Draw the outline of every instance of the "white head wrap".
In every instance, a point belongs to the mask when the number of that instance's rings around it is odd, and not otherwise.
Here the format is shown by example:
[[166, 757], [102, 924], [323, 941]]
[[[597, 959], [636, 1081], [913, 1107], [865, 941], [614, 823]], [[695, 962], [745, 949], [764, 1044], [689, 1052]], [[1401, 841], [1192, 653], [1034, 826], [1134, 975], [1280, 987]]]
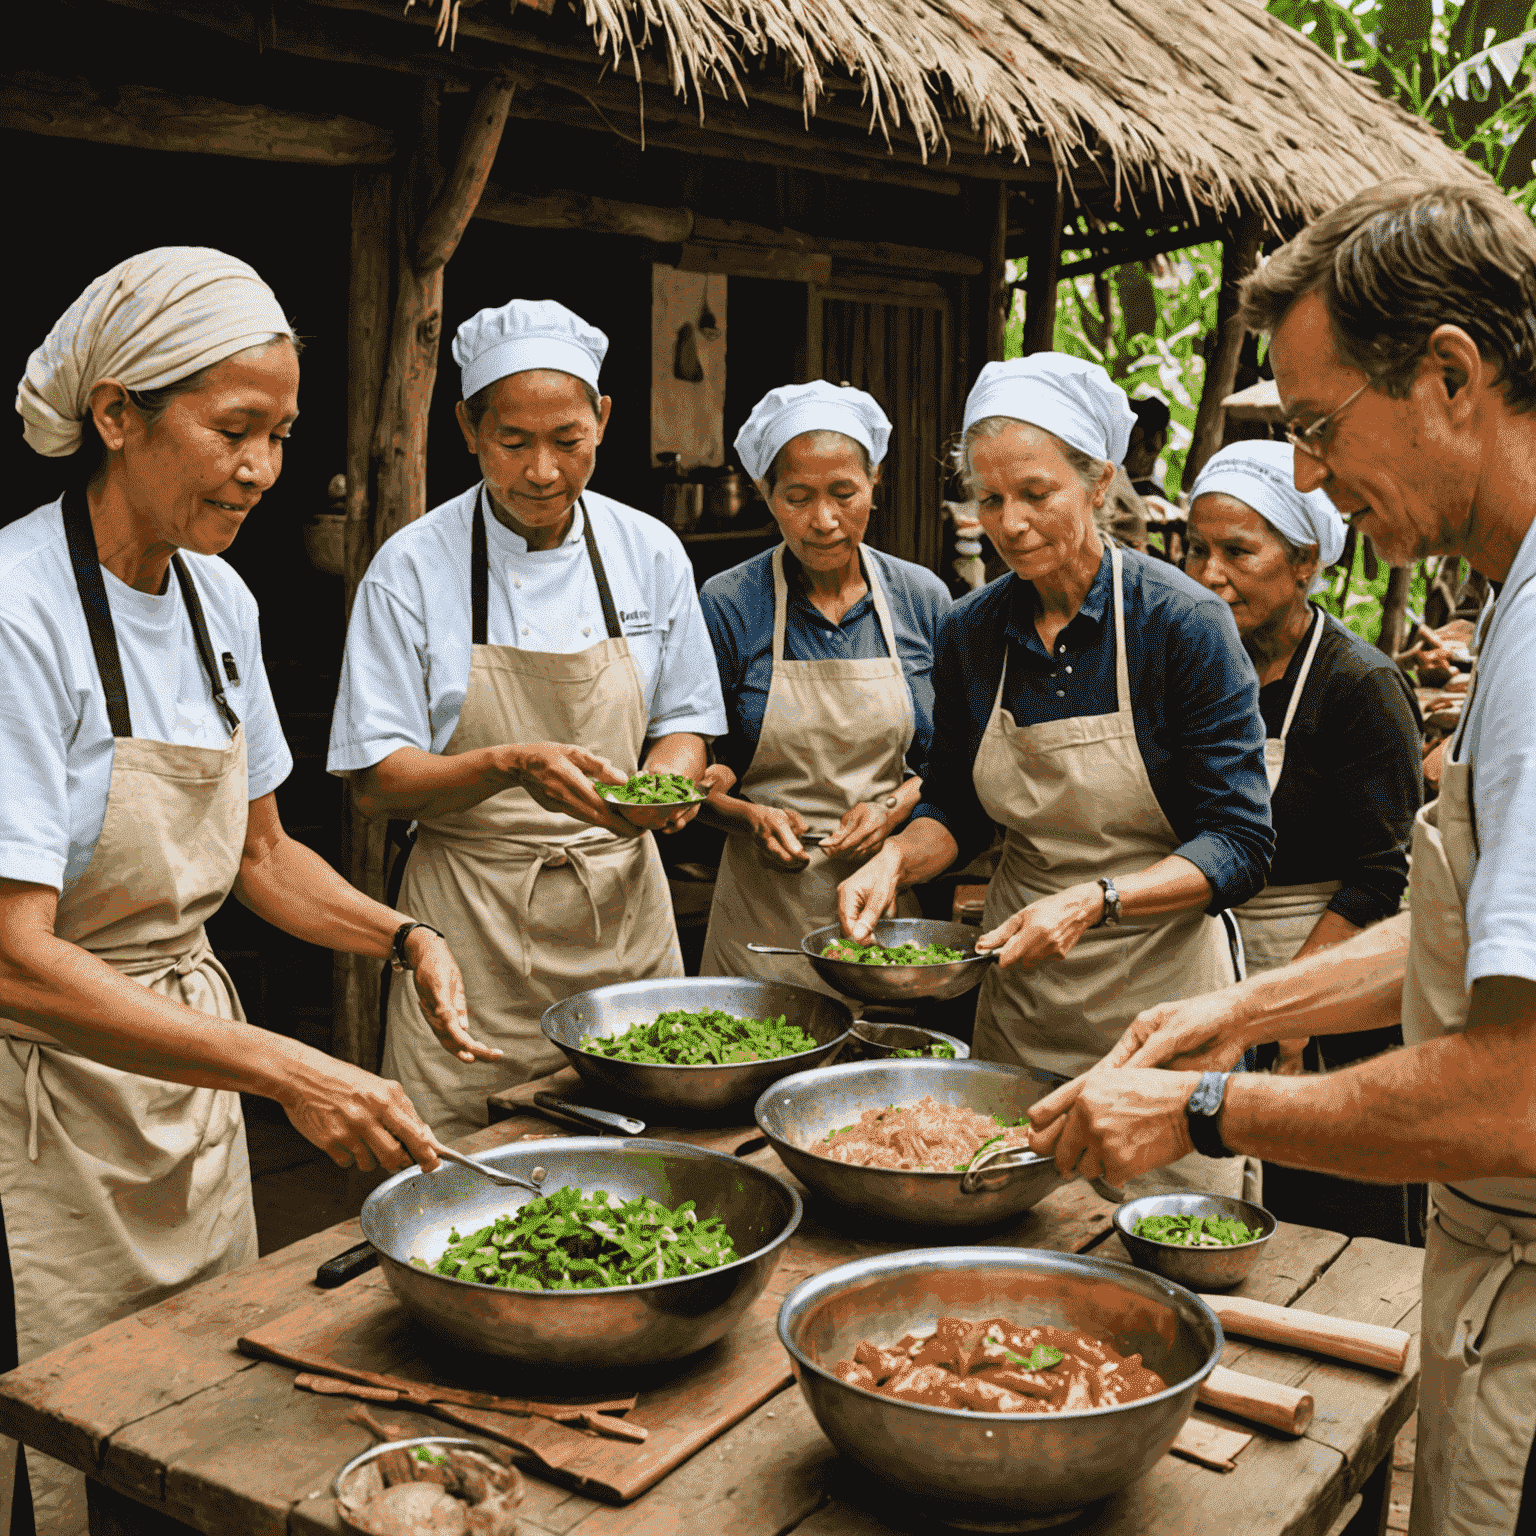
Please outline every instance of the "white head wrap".
[[818, 380], [807, 383], [783, 386], [770, 391], [757, 404], [735, 438], [735, 450], [752, 481], [763, 481], [779, 451], [794, 438], [805, 432], [821, 430], [838, 432], [865, 447], [873, 466], [883, 462], [891, 434], [891, 423], [874, 398], [861, 390]]
[[485, 387], [505, 377], [530, 370], [547, 369], [568, 373], [597, 390], [600, 367], [609, 345], [607, 335], [556, 301], [514, 300], [502, 307], [482, 309], [458, 328], [451, 352], [461, 368], [462, 396], [466, 400]]
[[1124, 392], [1099, 364], [1058, 352], [1041, 352], [1022, 358], [988, 363], [981, 371], [965, 402], [963, 429], [992, 416], [1010, 417], [1040, 427], [1087, 455], [1117, 464], [1122, 463], [1136, 419]]
[[1293, 543], [1304, 546], [1318, 545], [1320, 569], [1309, 590], [1316, 591], [1322, 584], [1321, 571], [1337, 562], [1343, 550], [1346, 534], [1345, 523], [1327, 495], [1321, 490], [1301, 492], [1294, 481], [1294, 449], [1289, 445], [1262, 439], [1228, 445], [1210, 457], [1191, 488], [1191, 507], [1201, 495], [1221, 492], [1245, 504]]
[[292, 336], [292, 330], [272, 290], [248, 264], [212, 248], [168, 246], [133, 255], [93, 281], [55, 324], [42, 345], [32, 353], [17, 391], [16, 408], [25, 420], [24, 439], [36, 451], [50, 457], [68, 456], [79, 448], [92, 389], [103, 379], [114, 378], [131, 390], [155, 390], [277, 335]]

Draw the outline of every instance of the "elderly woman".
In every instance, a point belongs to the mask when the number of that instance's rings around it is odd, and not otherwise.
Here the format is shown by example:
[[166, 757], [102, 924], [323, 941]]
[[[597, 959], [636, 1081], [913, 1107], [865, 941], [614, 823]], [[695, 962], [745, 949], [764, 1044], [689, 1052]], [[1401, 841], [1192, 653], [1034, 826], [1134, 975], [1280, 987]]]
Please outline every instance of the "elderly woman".
[[[712, 788], [706, 814], [729, 834], [714, 895], [702, 964], [703, 974], [783, 976], [782, 966], [749, 952], [748, 941], [795, 946], [808, 931], [837, 920], [837, 884], [906, 822], [921, 796], [921, 770], [932, 732], [934, 637], [951, 600], [942, 582], [928, 570], [865, 547], [863, 543], [891, 427], [877, 402], [863, 391], [819, 381], [774, 389], [756, 406], [736, 439], [737, 454], [769, 504], [784, 540], [778, 547], [710, 579], [700, 592], [731, 724], [707, 778]], [[913, 916], [918, 910], [910, 894], [902, 899]], [[727, 793], [739, 775], [740, 795]]]
[[[0, 762], [0, 1035], [0, 1190], [14, 1291], [14, 1346], [24, 1362], [201, 1280], [255, 1260], [256, 1236], [239, 1090], [275, 1097], [300, 1131], [345, 1167], [437, 1166], [431, 1136], [399, 1087], [249, 1023], [202, 927], [231, 891], [266, 920], [307, 941], [409, 965], [440, 1041], [466, 1058], [480, 1051], [465, 1031], [461, 976], [440, 936], [360, 894], [281, 827], [273, 793], [292, 767], [262, 663], [256, 604], [238, 575], [219, 557], [277, 479], [298, 400], [296, 340], [273, 294], [250, 267], [215, 250], [167, 247], [129, 258], [91, 284], [31, 356], [17, 396], [27, 442], [41, 454], [75, 459], [64, 496], [0, 530]], [[39, 1533], [84, 1531], [83, 1478], [29, 1452]]]
[[[1407, 850], [1422, 791], [1421, 728], [1413, 695], [1396, 664], [1308, 600], [1344, 547], [1345, 525], [1325, 492], [1296, 490], [1291, 445], [1256, 440], [1227, 446], [1210, 459], [1193, 485], [1186, 571], [1228, 604], [1258, 676], [1276, 845], [1267, 887], [1235, 909], [1250, 974], [1283, 966], [1396, 913], [1408, 876]], [[1266, 1164], [1265, 1201], [1281, 1218], [1401, 1243], [1414, 1237], [1420, 1194]], [[1395, 1028], [1280, 1043], [1275, 1071], [1343, 1065], [1402, 1043]]]
[[389, 992], [384, 1072], [402, 1082], [438, 1135], [462, 1135], [486, 1123], [488, 1093], [549, 1073], [565, 1061], [539, 1027], [544, 1009], [577, 991], [634, 979], [683, 974], [674, 916], [657, 846], [594, 792], [593, 778], [617, 784], [637, 770], [702, 776], [706, 741], [725, 729], [719, 686], [687, 556], [676, 535], [655, 518], [588, 489], [612, 404], [598, 389], [607, 336], [554, 301], [515, 300], [466, 320], [453, 342], [463, 384], [457, 419], [480, 476], [469, 489], [390, 538], [370, 564], [351, 613], [327, 767], [350, 776], [366, 813], [417, 821], [419, 833], [405, 870], [401, 899], [446, 931], [464, 967], [469, 1014], [476, 1035], [503, 1049], [498, 1062], [462, 1064], [441, 1056], [415, 998], [403, 987]]
[[[897, 891], [975, 855], [1001, 823], [1007, 837], [990, 886], [979, 947], [1000, 953], [978, 997], [975, 1054], [1073, 1076], [1097, 1062], [1143, 1007], [1227, 986], [1236, 974], [1221, 912], [1261, 888], [1272, 843], [1255, 678], [1227, 607], [1181, 573], [1142, 554], [1106, 547], [1094, 524], [1129, 436], [1131, 414], [1124, 395], [1099, 366], [1047, 352], [984, 368], [967, 401], [960, 459], [986, 531], [1012, 572], [957, 604], [941, 625], [935, 663], [935, 723], [922, 801], [909, 827], [839, 889], [839, 914], [848, 937], [862, 943]], [[1196, 1158], [1136, 1184], [1137, 1190], [1189, 1186], [1234, 1194], [1251, 1185], [1243, 1161]]]

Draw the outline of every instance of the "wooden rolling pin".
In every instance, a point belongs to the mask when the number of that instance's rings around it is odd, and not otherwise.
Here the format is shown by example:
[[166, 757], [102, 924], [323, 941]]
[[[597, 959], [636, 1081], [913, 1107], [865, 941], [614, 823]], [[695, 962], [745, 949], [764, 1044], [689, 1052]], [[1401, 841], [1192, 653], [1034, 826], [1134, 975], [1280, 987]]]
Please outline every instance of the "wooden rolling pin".
[[1216, 1366], [1198, 1390], [1198, 1399], [1203, 1405], [1221, 1410], [1294, 1436], [1300, 1436], [1312, 1419], [1314, 1408], [1314, 1397], [1300, 1389]]
[[1237, 1335], [1316, 1352], [1346, 1361], [1396, 1373], [1404, 1371], [1412, 1337], [1400, 1329], [1369, 1324], [1237, 1296], [1207, 1294], [1201, 1297], [1221, 1321], [1223, 1329]]

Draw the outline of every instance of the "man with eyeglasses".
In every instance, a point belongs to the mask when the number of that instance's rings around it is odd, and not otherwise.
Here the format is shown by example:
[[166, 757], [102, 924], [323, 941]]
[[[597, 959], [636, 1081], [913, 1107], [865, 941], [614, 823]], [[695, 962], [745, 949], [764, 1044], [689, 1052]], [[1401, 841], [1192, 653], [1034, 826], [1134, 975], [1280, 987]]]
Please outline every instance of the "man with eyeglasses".
[[[1320, 218], [1245, 282], [1245, 321], [1271, 335], [1270, 358], [1288, 416], [1298, 489], [1322, 489], [1393, 565], [1435, 554], [1464, 557], [1503, 589], [1479, 625], [1477, 667], [1438, 799], [1422, 810], [1414, 827], [1409, 911], [1315, 956], [1227, 990], [1147, 1010], [1100, 1065], [1032, 1108], [1031, 1145], [1066, 1169], [1118, 1183], [1191, 1152], [1254, 1154], [1271, 1161], [1374, 1182], [1430, 1181], [1434, 1207], [1424, 1267], [1423, 1374], [1411, 1533], [1501, 1535], [1536, 1527], [1536, 810], [1536, 228], [1490, 183], [1440, 185], [1398, 180], [1368, 190]], [[1407, 1047], [1319, 1078], [1226, 1073], [1250, 1044], [1392, 1024], [1400, 1018]]]

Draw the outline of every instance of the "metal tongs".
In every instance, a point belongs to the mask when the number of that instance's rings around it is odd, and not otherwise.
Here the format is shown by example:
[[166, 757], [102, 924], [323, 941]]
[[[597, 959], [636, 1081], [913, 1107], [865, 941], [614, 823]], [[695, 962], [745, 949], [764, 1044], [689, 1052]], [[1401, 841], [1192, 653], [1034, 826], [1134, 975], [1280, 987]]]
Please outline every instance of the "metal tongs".
[[970, 1195], [1000, 1189], [1008, 1183], [1010, 1174], [1015, 1170], [1049, 1160], [1033, 1152], [1027, 1145], [996, 1142], [979, 1150], [963, 1173], [959, 1189], [963, 1195]]

